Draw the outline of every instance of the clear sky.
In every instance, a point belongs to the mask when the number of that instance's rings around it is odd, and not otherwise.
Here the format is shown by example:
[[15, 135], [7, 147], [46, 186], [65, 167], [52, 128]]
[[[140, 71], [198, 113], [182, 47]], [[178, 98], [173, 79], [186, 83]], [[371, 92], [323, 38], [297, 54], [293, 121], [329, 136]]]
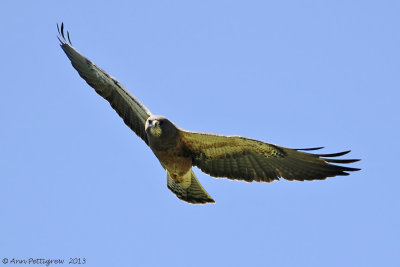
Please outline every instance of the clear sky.
[[[400, 12], [399, 1], [147, 1], [4, 1], [0, 2], [0, 71], [1, 75], [0, 136], [0, 260], [39, 258], [56, 259], [85, 258], [89, 266], [400, 266], [399, 166]], [[306, 147], [325, 146], [322, 154], [352, 149], [348, 158], [363, 158], [351, 166], [363, 169], [348, 176], [313, 182], [248, 183], [213, 178], [194, 169], [201, 183], [216, 201], [215, 205], [191, 205], [179, 200], [167, 189], [164, 171], [148, 147], [122, 121], [105, 100], [100, 97], [80, 78], [58, 45], [56, 23], [63, 21], [70, 32], [72, 42], [77, 49], [116, 78], [155, 114], [165, 115], [183, 129], [245, 136], [289, 147]]]

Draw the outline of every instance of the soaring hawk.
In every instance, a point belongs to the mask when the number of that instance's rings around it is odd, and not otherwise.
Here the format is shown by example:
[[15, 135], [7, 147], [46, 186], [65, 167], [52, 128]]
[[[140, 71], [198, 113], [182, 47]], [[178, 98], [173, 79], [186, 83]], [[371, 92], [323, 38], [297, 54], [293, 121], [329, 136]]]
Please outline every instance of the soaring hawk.
[[336, 159], [336, 157], [344, 155], [351, 151], [328, 154], [314, 154], [303, 152], [323, 148], [293, 149], [238, 136], [231, 136], [187, 131], [182, 129], [163, 116], [154, 115], [137, 99], [132, 95], [115, 79], [77, 51], [72, 45], [67, 31], [67, 39], [64, 33], [64, 25], [61, 23], [61, 30], [57, 25], [59, 36], [60, 45], [81, 77], [101, 96], [109, 102], [111, 106], [124, 121], [126, 125], [138, 135], [151, 149], [159, 160], [167, 175], [167, 187], [180, 199], [193, 204], [213, 203], [215, 202], [200, 184], [192, 170], [192, 166], [196, 166], [204, 172], [212, 176], [246, 181], [269, 182], [282, 178], [293, 181], [320, 180], [340, 175], [349, 175], [349, 172], [361, 169], [341, 166], [332, 163], [346, 164], [358, 161], [358, 159]]

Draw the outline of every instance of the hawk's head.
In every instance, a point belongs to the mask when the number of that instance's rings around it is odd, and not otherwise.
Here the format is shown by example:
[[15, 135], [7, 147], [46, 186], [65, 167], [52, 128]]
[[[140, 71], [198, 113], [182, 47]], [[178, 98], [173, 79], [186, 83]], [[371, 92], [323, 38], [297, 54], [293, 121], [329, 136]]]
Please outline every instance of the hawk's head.
[[150, 146], [155, 146], [159, 147], [162, 146], [175, 145], [179, 130], [174, 124], [165, 117], [156, 115], [151, 115], [147, 120], [145, 126], [145, 130], [147, 134], [148, 139], [150, 143]]

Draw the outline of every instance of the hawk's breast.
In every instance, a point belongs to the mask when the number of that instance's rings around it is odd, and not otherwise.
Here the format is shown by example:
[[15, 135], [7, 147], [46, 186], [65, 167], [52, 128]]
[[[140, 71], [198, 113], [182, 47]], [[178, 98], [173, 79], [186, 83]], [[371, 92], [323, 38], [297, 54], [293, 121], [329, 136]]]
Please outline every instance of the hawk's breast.
[[183, 150], [181, 146], [177, 146], [169, 149], [160, 151], [154, 150], [153, 151], [164, 167], [165, 168], [170, 172], [179, 176], [183, 176], [185, 174], [191, 169], [192, 165], [192, 160], [190, 156]]

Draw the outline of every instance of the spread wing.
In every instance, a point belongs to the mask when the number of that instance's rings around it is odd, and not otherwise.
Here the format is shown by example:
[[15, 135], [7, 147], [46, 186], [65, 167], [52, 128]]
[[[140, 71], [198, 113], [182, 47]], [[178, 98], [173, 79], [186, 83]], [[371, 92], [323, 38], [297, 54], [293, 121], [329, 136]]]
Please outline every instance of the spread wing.
[[254, 181], [263, 182], [269, 182], [277, 180], [281, 177], [288, 180], [319, 180], [339, 175], [349, 175], [349, 171], [356, 171], [360, 169], [336, 165], [331, 163], [345, 164], [359, 161], [356, 159], [331, 159], [346, 154], [351, 151], [329, 154], [313, 154], [299, 151], [302, 150], [315, 150], [321, 148], [299, 149], [292, 149], [237, 136], [227, 136], [211, 134], [181, 131], [181, 140], [188, 150], [192, 157], [192, 164], [198, 167], [204, 172], [215, 177], [225, 177], [231, 179], [244, 180], [250, 182]]
[[69, 37], [69, 33], [67, 31], [68, 42], [66, 39], [64, 33], [64, 25], [61, 23], [61, 31], [57, 24], [59, 34], [58, 38], [61, 44], [60, 45], [70, 60], [73, 66], [78, 72], [81, 77], [101, 96], [109, 102], [112, 107], [124, 121], [126, 125], [148, 144], [147, 137], [145, 131], [145, 123], [147, 119], [151, 114], [149, 110], [137, 99], [126, 90], [116, 79], [112, 77], [80, 53], [73, 47]]

